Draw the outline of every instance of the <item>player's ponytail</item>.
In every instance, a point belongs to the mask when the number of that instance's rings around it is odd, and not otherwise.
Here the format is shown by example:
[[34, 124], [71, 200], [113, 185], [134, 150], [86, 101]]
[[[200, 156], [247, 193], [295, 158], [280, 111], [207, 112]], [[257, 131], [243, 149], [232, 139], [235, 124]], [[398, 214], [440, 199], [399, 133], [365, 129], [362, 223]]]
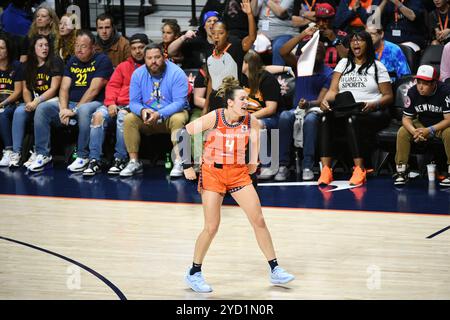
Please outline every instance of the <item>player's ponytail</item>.
[[221, 85], [218, 90], [216, 95], [223, 98], [225, 102], [229, 99], [234, 100], [234, 94], [235, 90], [242, 90], [242, 88], [238, 80], [232, 76], [227, 76], [229, 77], [224, 78]]

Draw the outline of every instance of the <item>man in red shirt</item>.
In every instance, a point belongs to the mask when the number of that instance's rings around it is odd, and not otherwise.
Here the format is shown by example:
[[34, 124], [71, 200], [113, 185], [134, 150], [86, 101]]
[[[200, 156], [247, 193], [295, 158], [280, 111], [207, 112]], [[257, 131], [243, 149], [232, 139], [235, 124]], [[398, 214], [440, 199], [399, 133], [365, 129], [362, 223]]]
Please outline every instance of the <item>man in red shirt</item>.
[[148, 37], [144, 34], [135, 34], [130, 39], [131, 56], [125, 61], [118, 65], [110, 79], [106, 87], [104, 105], [99, 108], [93, 116], [90, 137], [89, 150], [90, 148], [90, 162], [88, 168], [82, 172], [84, 176], [94, 176], [100, 169], [100, 164], [105, 128], [116, 119], [116, 141], [114, 158], [115, 158], [113, 166], [109, 169], [108, 174], [117, 175], [126, 166], [128, 155], [124, 141], [123, 132], [123, 126], [124, 118], [129, 111], [129, 89], [132, 73], [139, 67], [144, 64], [144, 48], [149, 42]]

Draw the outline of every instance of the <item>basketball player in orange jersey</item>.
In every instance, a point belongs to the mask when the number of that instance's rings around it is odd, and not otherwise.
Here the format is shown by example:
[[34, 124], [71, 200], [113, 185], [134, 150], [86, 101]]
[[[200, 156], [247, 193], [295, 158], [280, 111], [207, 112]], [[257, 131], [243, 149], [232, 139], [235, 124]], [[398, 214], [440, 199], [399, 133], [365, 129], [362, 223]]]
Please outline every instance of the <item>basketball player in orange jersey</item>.
[[[212, 288], [206, 283], [202, 275], [201, 268], [203, 260], [212, 241], [217, 232], [220, 222], [221, 207], [225, 194], [229, 193], [244, 211], [253, 227], [259, 247], [270, 264], [270, 281], [274, 284], [284, 284], [293, 280], [294, 276], [288, 273], [278, 265], [270, 233], [265, 223], [259, 199], [249, 174], [253, 174], [257, 169], [259, 146], [259, 125], [258, 120], [247, 112], [248, 96], [246, 92], [232, 76], [224, 79], [223, 83], [218, 93], [223, 97], [228, 107], [215, 110], [190, 123], [186, 127], [187, 134], [191, 136], [209, 130], [205, 144], [199, 180], [199, 192], [201, 193], [204, 213], [204, 227], [197, 240], [195, 248], [193, 266], [187, 272], [185, 278], [186, 283], [195, 291], [201, 293], [211, 292]], [[196, 173], [190, 164], [184, 163], [184, 176], [190, 180], [196, 180]], [[250, 142], [250, 162], [246, 164], [246, 151]]]

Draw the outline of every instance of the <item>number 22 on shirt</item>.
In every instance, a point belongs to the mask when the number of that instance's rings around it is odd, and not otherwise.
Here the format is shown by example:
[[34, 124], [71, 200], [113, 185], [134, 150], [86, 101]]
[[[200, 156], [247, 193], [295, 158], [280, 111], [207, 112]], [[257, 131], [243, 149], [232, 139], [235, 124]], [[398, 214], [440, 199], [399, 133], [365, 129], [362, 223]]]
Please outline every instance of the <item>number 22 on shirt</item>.
[[87, 75], [86, 73], [82, 74], [83, 73], [78, 73], [77, 75], [76, 73], [77, 82], [76, 80], [75, 85], [79, 87], [83, 87], [87, 86]]

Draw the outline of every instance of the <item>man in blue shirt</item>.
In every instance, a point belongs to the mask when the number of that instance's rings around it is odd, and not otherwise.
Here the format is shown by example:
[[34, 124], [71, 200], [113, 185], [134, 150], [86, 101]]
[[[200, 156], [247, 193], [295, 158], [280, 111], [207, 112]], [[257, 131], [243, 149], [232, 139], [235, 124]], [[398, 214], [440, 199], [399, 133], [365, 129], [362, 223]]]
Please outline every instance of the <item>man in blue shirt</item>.
[[384, 39], [384, 30], [373, 25], [366, 26], [366, 31], [371, 35], [375, 50], [376, 58], [384, 64], [388, 71], [390, 75], [391, 79], [393, 83], [397, 80], [406, 75], [410, 75], [411, 71], [407, 61], [406, 57], [400, 47], [397, 45]]
[[94, 47], [95, 39], [91, 31], [80, 31], [77, 36], [75, 44], [75, 54], [68, 62], [65, 68], [64, 74], [59, 93], [59, 98], [40, 105], [36, 111], [34, 120], [35, 132], [36, 159], [29, 167], [29, 171], [42, 171], [52, 159], [50, 152], [50, 131], [52, 122], [61, 125], [74, 125], [78, 122], [79, 130], [77, 152], [77, 159], [67, 169], [72, 172], [82, 172], [89, 165], [89, 145], [90, 129], [92, 114], [102, 105], [104, 98], [104, 89], [113, 71], [113, 65], [107, 56], [102, 53], [95, 53]]
[[145, 64], [136, 70], [132, 76], [130, 86], [130, 107], [131, 113], [125, 117], [124, 126], [124, 138], [130, 160], [126, 168], [121, 171], [120, 176], [127, 177], [142, 172], [143, 167], [138, 158], [141, 134], [149, 135], [159, 133], [170, 133], [176, 156], [173, 169], [170, 174], [171, 177], [179, 177], [183, 175], [182, 163], [176, 147], [178, 131], [184, 127], [189, 118], [187, 97], [188, 91], [188, 79], [183, 70], [170, 61], [165, 61], [163, 48], [159, 45], [153, 43], [146, 46], [144, 53]]

